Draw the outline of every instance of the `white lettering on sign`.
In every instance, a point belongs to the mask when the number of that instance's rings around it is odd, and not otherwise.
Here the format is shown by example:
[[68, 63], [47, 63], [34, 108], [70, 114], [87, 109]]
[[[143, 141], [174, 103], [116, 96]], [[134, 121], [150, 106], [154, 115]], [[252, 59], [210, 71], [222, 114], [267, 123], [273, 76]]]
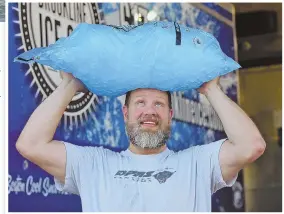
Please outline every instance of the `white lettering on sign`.
[[26, 180], [20, 177], [22, 176], [18, 175], [17, 174], [17, 178], [13, 180], [12, 176], [10, 174], [8, 177], [8, 193], [11, 194], [13, 193], [17, 195], [19, 193], [23, 193], [27, 195], [28, 196], [35, 194], [42, 194], [45, 198], [49, 195], [56, 195], [60, 194], [69, 195], [69, 193], [65, 192], [58, 191], [56, 188], [55, 184], [50, 182], [50, 178], [48, 177], [40, 177], [36, 179], [31, 175], [28, 176]]

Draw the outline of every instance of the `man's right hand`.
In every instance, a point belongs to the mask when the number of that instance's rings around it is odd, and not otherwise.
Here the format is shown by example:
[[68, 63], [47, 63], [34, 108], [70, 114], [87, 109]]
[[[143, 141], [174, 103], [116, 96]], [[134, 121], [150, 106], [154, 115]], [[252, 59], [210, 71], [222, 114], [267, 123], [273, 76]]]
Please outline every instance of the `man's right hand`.
[[69, 83], [69, 82], [73, 81], [75, 83], [74, 85], [76, 89], [77, 92], [82, 92], [86, 93], [88, 90], [85, 86], [80, 80], [76, 78], [70, 73], [64, 72], [65, 71], [60, 71], [60, 75], [63, 81], [65, 81]]

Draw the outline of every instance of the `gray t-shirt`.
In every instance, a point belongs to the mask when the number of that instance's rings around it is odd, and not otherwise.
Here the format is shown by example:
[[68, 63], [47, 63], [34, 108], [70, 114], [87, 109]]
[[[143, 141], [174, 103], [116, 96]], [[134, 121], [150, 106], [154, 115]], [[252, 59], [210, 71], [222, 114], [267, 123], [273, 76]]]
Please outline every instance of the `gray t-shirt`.
[[119, 211], [123, 212], [130, 211], [140, 212], [145, 211], [158, 212], [171, 212], [186, 211], [211, 212], [211, 197], [214, 192], [223, 187], [232, 186], [236, 180], [237, 176], [228, 184], [225, 183], [222, 177], [219, 161], [219, 151], [225, 139], [205, 145], [192, 147], [179, 152], [174, 152], [168, 149], [159, 154], [149, 155], [137, 155], [128, 150], [119, 153], [111, 151], [102, 147], [82, 147], [64, 142], [67, 153], [66, 173], [65, 184], [55, 179], [57, 189], [80, 195], [82, 204], [82, 210], [85, 212], [108, 211], [106, 212]]

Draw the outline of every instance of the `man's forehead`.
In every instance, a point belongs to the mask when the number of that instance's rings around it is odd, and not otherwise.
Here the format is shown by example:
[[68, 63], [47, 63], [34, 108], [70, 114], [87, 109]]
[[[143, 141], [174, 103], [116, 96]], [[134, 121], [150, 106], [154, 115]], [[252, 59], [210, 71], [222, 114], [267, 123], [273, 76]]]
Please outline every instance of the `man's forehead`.
[[149, 96], [150, 95], [163, 98], [167, 99], [167, 93], [164, 91], [163, 91], [156, 89], [135, 89], [137, 90], [133, 90], [131, 94], [132, 94], [133, 97], [145, 96]]

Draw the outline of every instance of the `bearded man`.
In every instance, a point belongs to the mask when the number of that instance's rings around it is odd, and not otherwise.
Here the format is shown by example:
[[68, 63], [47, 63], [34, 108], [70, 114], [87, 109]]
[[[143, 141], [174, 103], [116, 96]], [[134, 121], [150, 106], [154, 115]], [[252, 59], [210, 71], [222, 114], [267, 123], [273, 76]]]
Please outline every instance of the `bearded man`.
[[25, 157], [55, 177], [56, 187], [61, 190], [80, 195], [82, 204], [82, 210], [87, 212], [108, 211], [118, 211], [122, 212], [131, 211], [139, 212], [143, 211], [176, 212], [180, 211], [189, 212], [211, 212], [211, 195], [221, 188], [234, 185], [239, 171], [248, 164], [254, 161], [263, 154], [266, 144], [256, 126], [240, 107], [228, 98], [218, 86], [218, 78], [202, 85], [198, 90], [206, 96], [218, 115], [221, 121], [228, 138], [200, 146], [194, 146], [179, 152], [175, 152], [168, 149], [166, 143], [169, 138], [173, 113], [170, 93], [153, 89], [138, 89], [127, 93], [123, 111], [127, 134], [129, 138], [129, 148], [121, 152], [116, 152], [100, 147], [87, 147], [77, 146], [70, 143], [53, 140], [54, 133], [67, 106], [76, 92], [85, 90], [84, 85], [70, 74], [62, 73], [63, 79], [61, 83], [57, 88], [32, 114], [21, 134], [16, 144], [18, 151]]

